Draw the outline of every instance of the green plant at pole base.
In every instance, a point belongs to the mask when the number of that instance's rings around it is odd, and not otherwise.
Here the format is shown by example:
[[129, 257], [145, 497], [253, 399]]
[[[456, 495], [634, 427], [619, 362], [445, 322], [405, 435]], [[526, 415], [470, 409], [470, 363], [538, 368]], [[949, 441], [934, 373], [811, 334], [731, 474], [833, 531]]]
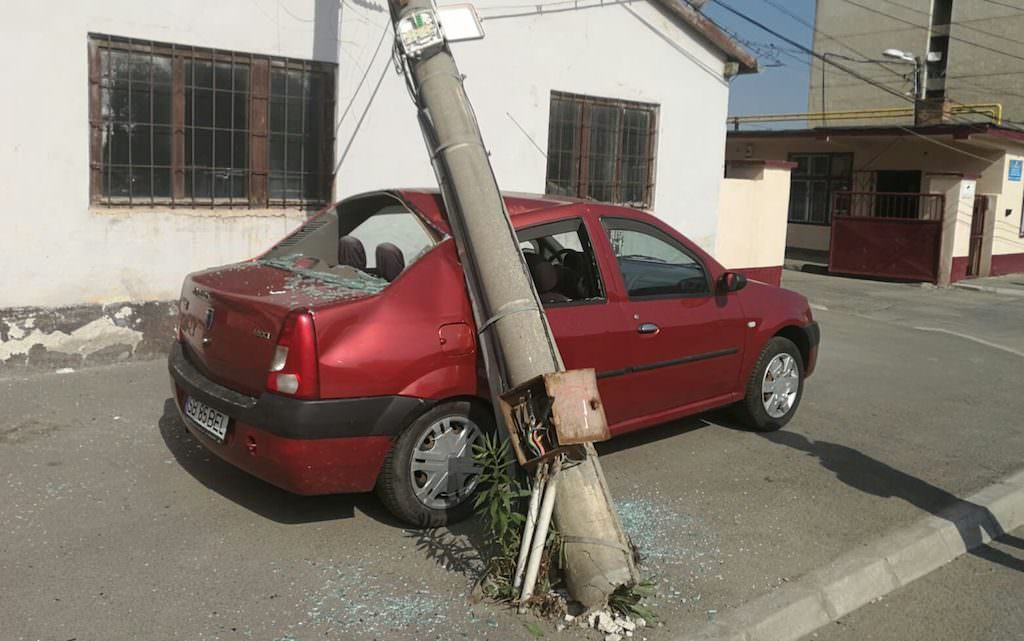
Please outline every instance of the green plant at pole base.
[[[474, 446], [474, 460], [481, 467], [479, 491], [474, 504], [474, 509], [484, 526], [489, 543], [484, 551], [485, 569], [477, 584], [484, 597], [500, 601], [515, 601], [519, 595], [513, 585], [517, 559], [523, 528], [525, 524], [524, 500], [529, 498], [530, 490], [514, 477], [508, 442], [502, 440], [496, 435], [485, 435], [483, 442]], [[558, 555], [554, 552], [562, 548], [556, 531], [552, 528], [549, 532], [534, 594], [528, 605], [543, 616], [561, 616], [565, 605], [551, 592], [553, 567]]]
[[654, 595], [656, 584], [655, 578], [649, 578], [632, 585], [621, 585], [609, 597], [609, 608], [614, 611], [624, 616], [637, 617], [643, 618], [649, 621], [657, 618], [655, 612], [646, 606], [642, 605], [643, 600]]

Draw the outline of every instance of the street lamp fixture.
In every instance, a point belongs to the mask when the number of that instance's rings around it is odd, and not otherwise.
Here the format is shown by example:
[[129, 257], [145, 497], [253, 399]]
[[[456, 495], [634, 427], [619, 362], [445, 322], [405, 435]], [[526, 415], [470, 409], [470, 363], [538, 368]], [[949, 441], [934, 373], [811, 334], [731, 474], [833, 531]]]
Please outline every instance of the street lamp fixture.
[[894, 48], [884, 50], [883, 55], [887, 57], [907, 62], [914, 63], [916, 58], [913, 54]]
[[922, 101], [925, 97], [925, 89], [924, 68], [920, 58], [912, 53], [890, 47], [883, 52], [883, 56], [901, 62], [909, 63], [914, 65], [914, 98]]

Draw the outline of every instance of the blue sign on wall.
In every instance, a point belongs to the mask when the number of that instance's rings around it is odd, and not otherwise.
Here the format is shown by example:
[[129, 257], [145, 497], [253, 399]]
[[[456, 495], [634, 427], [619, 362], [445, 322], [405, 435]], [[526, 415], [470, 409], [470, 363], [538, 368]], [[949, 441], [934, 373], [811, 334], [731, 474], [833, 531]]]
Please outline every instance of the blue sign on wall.
[[1022, 173], [1024, 173], [1024, 160], [1010, 160], [1009, 166], [1008, 179], [1011, 181], [1021, 182], [1022, 178]]

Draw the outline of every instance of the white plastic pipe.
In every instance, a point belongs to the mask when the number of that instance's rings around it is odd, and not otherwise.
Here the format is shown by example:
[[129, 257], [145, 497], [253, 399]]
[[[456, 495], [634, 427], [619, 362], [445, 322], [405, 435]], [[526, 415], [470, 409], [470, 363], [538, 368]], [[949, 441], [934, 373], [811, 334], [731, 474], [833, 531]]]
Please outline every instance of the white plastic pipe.
[[[548, 532], [555, 499], [557, 484], [557, 475], [561, 466], [561, 460], [552, 461], [549, 476], [544, 492], [537, 523], [532, 539], [526, 573], [520, 598], [520, 602], [525, 603], [533, 594]], [[524, 606], [520, 606], [520, 611], [525, 610]]]
[[518, 590], [521, 586], [526, 563], [537, 521], [540, 502], [540, 497], [545, 485], [545, 476], [543, 472], [544, 467], [538, 467], [531, 494], [526, 521], [523, 532], [517, 562], [513, 588]]

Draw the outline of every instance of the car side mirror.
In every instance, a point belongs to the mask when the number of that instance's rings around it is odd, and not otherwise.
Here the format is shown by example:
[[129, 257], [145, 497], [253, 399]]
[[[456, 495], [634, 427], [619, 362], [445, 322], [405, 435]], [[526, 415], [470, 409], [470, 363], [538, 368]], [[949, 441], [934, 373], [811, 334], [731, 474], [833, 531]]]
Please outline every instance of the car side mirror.
[[743, 274], [737, 272], [727, 271], [719, 278], [719, 290], [724, 293], [738, 291], [744, 288], [747, 284], [748, 280]]

